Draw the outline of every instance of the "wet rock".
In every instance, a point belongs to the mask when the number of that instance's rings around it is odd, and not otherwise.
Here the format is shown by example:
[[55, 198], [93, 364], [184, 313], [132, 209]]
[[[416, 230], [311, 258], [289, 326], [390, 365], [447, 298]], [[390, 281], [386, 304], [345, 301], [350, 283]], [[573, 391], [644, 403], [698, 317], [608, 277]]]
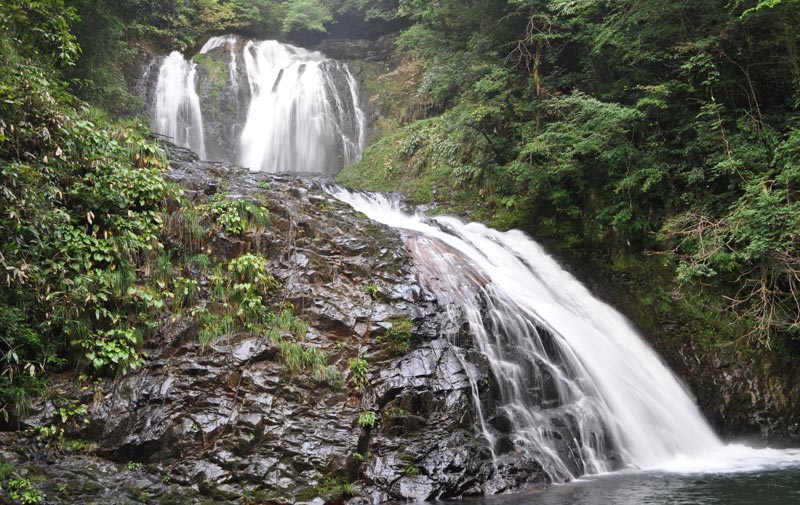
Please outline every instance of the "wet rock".
[[[319, 382], [305, 374], [291, 374], [282, 362], [279, 350], [263, 335], [249, 333], [225, 335], [203, 350], [190, 317], [173, 314], [161, 321], [146, 349], [146, 366], [115, 381], [104, 379], [84, 389], [70, 377], [54, 380], [53, 395], [89, 405], [87, 421], [68, 435], [96, 443], [94, 455], [60, 459], [58, 473], [78, 475], [88, 460], [110, 476], [87, 479], [87, 486], [98, 486], [97, 491], [84, 491], [103, 503], [128, 503], [108, 490], [125, 462], [142, 463], [146, 471], [129, 485], [149, 495], [154, 503], [197, 503], [204, 498], [220, 504], [251, 496], [260, 503], [305, 503], [342, 496], [341, 484], [356, 482], [359, 495], [352, 503], [377, 503], [392, 499], [430, 499], [513, 490], [543, 482], [541, 467], [510, 452], [496, 468], [486, 441], [476, 434], [474, 416], [476, 400], [486, 409], [492, 407], [492, 379], [484, 357], [471, 348], [468, 337], [453, 343], [441, 337], [450, 326], [463, 327], [464, 322], [452, 321], [418, 280], [419, 275], [398, 234], [361, 216], [323, 192], [324, 181], [250, 173], [221, 163], [202, 162], [185, 149], [170, 148], [172, 169], [166, 176], [184, 186], [187, 197], [202, 203], [224, 186], [227, 193], [267, 206], [273, 226], [255, 236], [233, 237], [216, 234], [208, 244], [214, 256], [231, 257], [246, 251], [264, 254], [281, 286], [275, 300], [291, 300], [298, 316], [310, 325], [304, 341], [329, 355], [328, 362], [349, 378], [348, 359], [361, 355], [369, 356], [368, 385], [363, 392], [348, 385]], [[412, 348], [404, 353], [379, 342], [379, 337], [396, 323], [398, 317], [413, 322]], [[41, 402], [25, 421], [29, 426], [49, 424], [55, 410], [54, 402]], [[377, 421], [373, 427], [360, 427], [360, 412], [374, 412]], [[78, 503], [73, 499], [55, 493], [47, 503]], [[482, 391], [476, 399], [468, 377], [476, 377]], [[504, 431], [499, 417], [493, 430]], [[378, 288], [374, 300], [367, 286]]]
[[406, 476], [401, 478], [394, 486], [394, 494], [398, 495], [404, 499], [416, 501], [424, 501], [432, 498], [437, 487], [435, 482], [425, 476], [414, 476], [410, 477]]
[[346, 61], [351, 60], [382, 61], [389, 58], [393, 50], [392, 37], [383, 37], [376, 40], [336, 38], [329, 38], [322, 41], [316, 48], [327, 56], [333, 58]]

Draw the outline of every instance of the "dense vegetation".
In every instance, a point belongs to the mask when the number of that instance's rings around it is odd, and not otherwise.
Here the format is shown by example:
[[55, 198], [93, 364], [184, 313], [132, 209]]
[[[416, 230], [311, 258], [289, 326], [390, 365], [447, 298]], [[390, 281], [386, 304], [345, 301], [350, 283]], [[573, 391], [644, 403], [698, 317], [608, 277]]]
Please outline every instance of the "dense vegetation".
[[0, 203], [4, 211], [0, 220], [0, 265], [5, 276], [0, 296], [0, 410], [5, 417], [39, 386], [41, 373], [88, 361], [98, 371], [135, 368], [141, 363], [137, 350], [146, 324], [146, 312], [139, 300], [128, 292], [138, 266], [150, 251], [158, 248], [162, 206], [172, 191], [160, 175], [165, 165], [164, 152], [144, 140], [135, 126], [112, 125], [97, 111], [79, 102], [64, 90], [61, 69], [74, 64], [80, 50], [68, 28], [75, 19], [74, 11], [59, 1], [30, 3], [10, 2], [2, 15], [0, 95]]
[[[32, 395], [45, 391], [47, 373], [76, 369], [90, 376], [123, 374], [143, 364], [142, 346], [166, 316], [194, 319], [202, 347], [223, 334], [242, 331], [262, 332], [276, 346], [291, 373], [309, 370], [318, 380], [339, 381], [339, 371], [328, 366], [326, 354], [301, 344], [307, 325], [294, 315], [292, 306], [271, 298], [278, 284], [269, 272], [266, 259], [253, 253], [231, 258], [210, 254], [207, 243], [213, 233], [223, 232], [243, 239], [264, 229], [270, 217], [258, 203], [228, 199], [223, 192], [198, 207], [181, 199], [181, 191], [162, 177], [169, 164], [164, 149], [147, 138], [147, 130], [139, 121], [111, 119], [105, 111], [75, 97], [76, 92], [105, 104], [112, 99], [125, 112], [133, 108], [119, 72], [122, 67], [110, 63], [113, 51], [119, 48], [120, 15], [127, 16], [126, 8], [111, 10], [112, 3], [53, 0], [32, 2], [9, 0], [0, 14], [0, 207], [0, 270], [3, 274], [0, 303], [0, 426], [18, 419]], [[160, 24], [148, 18], [145, 31], [156, 33]], [[74, 77], [91, 69], [94, 80]]]
[[397, 38], [397, 49], [425, 71], [415, 98], [443, 114], [408, 123], [384, 136], [369, 149], [363, 162], [340, 174], [341, 182], [374, 189], [408, 188], [418, 201], [444, 200], [476, 218], [527, 229], [566, 254], [631, 269], [630, 259], [649, 251], [657, 257], [643, 260], [645, 291], [658, 289], [657, 271], [663, 279], [663, 303], [673, 304], [672, 279], [679, 283], [693, 310], [703, 313], [710, 339], [741, 338], [743, 342], [779, 350], [783, 357], [796, 353], [800, 329], [800, 169], [800, 133], [797, 116], [800, 64], [798, 53], [800, 4], [794, 0], [677, 2], [662, 0], [491, 0], [422, 2], [401, 1], [394, 13], [414, 23]]

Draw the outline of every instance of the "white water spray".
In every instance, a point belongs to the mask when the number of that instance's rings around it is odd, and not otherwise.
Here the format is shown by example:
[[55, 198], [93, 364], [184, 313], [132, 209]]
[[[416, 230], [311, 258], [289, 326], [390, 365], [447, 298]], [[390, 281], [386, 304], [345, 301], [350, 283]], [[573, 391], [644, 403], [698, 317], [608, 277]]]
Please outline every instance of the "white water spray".
[[179, 52], [172, 52], [164, 61], [159, 72], [153, 116], [152, 129], [155, 133], [165, 136], [172, 142], [178, 145], [189, 148], [196, 152], [201, 158], [205, 158], [205, 147], [202, 117], [199, 98], [195, 89], [196, 71], [196, 65], [191, 62], [187, 62]]
[[[363, 148], [364, 119], [358, 105], [358, 96], [353, 91], [352, 76], [344, 65], [326, 58], [320, 52], [313, 52], [274, 41], [248, 42], [244, 51], [244, 59], [252, 96], [247, 122], [241, 137], [241, 164], [256, 171], [330, 173], [334, 167], [346, 165], [354, 161]], [[341, 86], [335, 79], [346, 78], [347, 94], [337, 91]], [[333, 162], [337, 156], [343, 157], [341, 162]]]
[[[201, 100], [198, 96], [197, 64], [186, 60], [178, 53], [173, 53], [165, 60], [159, 75], [154, 109], [153, 130], [172, 139], [177, 144], [190, 148], [204, 158], [208, 152], [214, 158], [222, 141], [220, 131], [228, 138], [235, 136], [234, 144], [223, 157], [256, 171], [308, 173], [334, 173], [359, 159], [365, 145], [366, 135], [366, 117], [359, 105], [358, 84], [346, 64], [326, 57], [320, 53], [273, 41], [244, 41], [235, 35], [210, 38], [200, 51], [200, 55], [221, 49], [227, 51], [227, 80], [222, 87], [216, 82], [212, 91], [203, 91], [204, 95], [217, 96]], [[225, 124], [215, 129], [204, 123], [203, 118], [221, 117], [220, 96], [226, 96], [226, 106], [237, 110], [227, 113]], [[210, 110], [215, 100], [218, 108]]]
[[[398, 204], [383, 196], [350, 192], [336, 187], [329, 192], [374, 220], [406, 231], [404, 238], [429, 286], [447, 310], [467, 318], [475, 345], [487, 357], [502, 396], [499, 412], [510, 420], [515, 451], [526, 451], [535, 457], [554, 481], [562, 482], [586, 473], [601, 473], [622, 468], [661, 469], [672, 471], [732, 471], [800, 464], [800, 451], [757, 450], [737, 445], [724, 446], [702, 417], [686, 389], [619, 312], [594, 297], [578, 280], [561, 268], [539, 245], [518, 230], [502, 233], [475, 223], [465, 224], [454, 218], [440, 217], [433, 220], [400, 212]], [[478, 408], [478, 429], [494, 452], [496, 437]], [[480, 406], [477, 385], [473, 384], [475, 405]]]

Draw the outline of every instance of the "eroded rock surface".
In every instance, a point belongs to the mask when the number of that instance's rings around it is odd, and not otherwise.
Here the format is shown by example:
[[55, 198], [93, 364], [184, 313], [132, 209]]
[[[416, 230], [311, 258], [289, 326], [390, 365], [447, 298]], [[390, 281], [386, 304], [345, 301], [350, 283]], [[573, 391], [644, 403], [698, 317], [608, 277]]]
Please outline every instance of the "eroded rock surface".
[[[397, 499], [426, 499], [500, 492], [543, 483], [539, 465], [508, 454], [495, 467], [491, 452], [475, 429], [473, 397], [467, 372], [478, 378], [482, 404], [491, 405], [492, 379], [481, 355], [473, 350], [466, 334], [455, 345], [442, 338], [442, 326], [448, 324], [433, 295], [425, 289], [399, 234], [367, 219], [323, 192], [322, 182], [251, 173], [219, 163], [201, 162], [185, 149], [172, 148], [170, 178], [185, 187], [185, 197], [200, 203], [222, 190], [233, 198], [248, 198], [269, 208], [271, 227], [258, 235], [239, 238], [218, 231], [207, 245], [213, 255], [231, 258], [245, 252], [259, 252], [270, 259], [270, 269], [282, 285], [274, 301], [291, 301], [298, 316], [310, 325], [304, 343], [322, 350], [343, 376], [338, 385], [316, 380], [306, 373], [292, 375], [279, 356], [279, 351], [263, 334], [243, 333], [225, 335], [203, 350], [199, 343], [196, 321], [182, 313], [165, 316], [145, 348], [146, 366], [115, 381], [107, 379], [88, 384], [67, 376], [53, 382], [52, 399], [37, 406], [25, 423], [31, 427], [49, 424], [66, 397], [88, 406], [87, 424], [73, 427], [66, 437], [87, 441], [88, 451], [56, 455], [34, 440], [21, 441], [8, 453], [37, 467], [46, 476], [48, 503], [80, 503], [49, 485], [89, 464], [109, 479], [89, 479], [100, 489], [116, 478], [127, 493], [114, 502], [105, 491], [92, 494], [85, 503], [128, 503], [144, 491], [150, 503], [168, 503], [174, 492], [184, 490], [188, 503], [252, 500], [248, 503], [287, 503], [340, 500], [352, 493], [355, 503], [376, 503]], [[406, 352], [393, 348], [380, 338], [400, 319], [412, 321], [411, 348]], [[353, 387], [347, 360], [366, 355], [370, 365], [365, 389]], [[375, 425], [361, 427], [358, 416], [366, 410], [375, 414]], [[59, 466], [36, 464], [37, 459], [58, 458]], [[129, 467], [138, 471], [131, 481]]]

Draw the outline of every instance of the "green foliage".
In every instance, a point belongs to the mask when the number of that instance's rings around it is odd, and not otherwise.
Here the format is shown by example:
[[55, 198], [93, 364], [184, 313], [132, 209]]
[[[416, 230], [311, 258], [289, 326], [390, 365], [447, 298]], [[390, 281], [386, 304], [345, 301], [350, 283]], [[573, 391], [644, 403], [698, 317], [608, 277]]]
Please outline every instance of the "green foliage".
[[[596, 259], [652, 251], [665, 255], [686, 299], [706, 300], [706, 310], [731, 317], [744, 340], [770, 347], [791, 348], [800, 328], [798, 293], [797, 161], [796, 111], [800, 100], [800, 10], [795, 0], [748, 0], [681, 3], [655, 0], [609, 2], [524, 0], [473, 2], [407, 0], [394, 11], [412, 22], [397, 40], [397, 48], [426, 69], [414, 101], [423, 97], [433, 104], [426, 118], [411, 122], [398, 105], [391, 106], [401, 127], [373, 143], [359, 163], [342, 171], [337, 181], [363, 189], [407, 191], [416, 203], [435, 203], [505, 227], [521, 227], [573, 257]], [[708, 330], [715, 325], [674, 299], [675, 308]]]
[[[465, 166], [465, 161], [470, 160], [472, 151], [477, 150], [483, 153], [482, 148], [488, 146], [484, 138], [463, 124], [459, 119], [460, 108], [438, 117], [415, 122], [380, 140], [369, 148], [362, 161], [345, 168], [337, 177], [337, 182], [347, 186], [380, 191], [390, 191], [400, 188], [409, 193], [412, 200], [420, 203], [434, 201], [442, 197], [458, 199], [462, 192], [459, 174], [470, 171]], [[462, 140], [464, 134], [469, 140]]]
[[8, 476], [12, 473], [14, 469], [14, 465], [9, 463], [4, 463], [0, 463], [0, 482], [5, 481]]
[[[796, 0], [759, 0], [755, 6], [746, 8], [739, 18], [744, 19], [750, 16], [766, 11], [784, 8], [789, 9], [800, 7], [800, 3]], [[740, 0], [733, 3], [737, 5], [748, 4], [747, 2], [743, 2]]]
[[192, 315], [198, 322], [198, 337], [201, 344], [202, 348], [206, 348], [214, 342], [220, 336], [234, 332], [234, 318], [229, 314], [222, 315], [209, 313], [206, 309], [199, 308], [192, 311]]
[[359, 413], [358, 422], [359, 426], [363, 428], [369, 429], [373, 428], [376, 422], [376, 416], [374, 412], [365, 410]]
[[386, 418], [401, 418], [409, 415], [409, 413], [405, 408], [399, 407], [393, 403], [391, 403], [385, 407], [384, 406], [383, 415]]
[[13, 500], [15, 500], [25, 504], [32, 504], [41, 503], [43, 499], [40, 492], [35, 488], [33, 486], [30, 480], [25, 478], [10, 479], [6, 487], [9, 497]]
[[[196, 307], [192, 308], [192, 314], [199, 322], [199, 337], [203, 347], [207, 347], [216, 337], [239, 330], [261, 331], [263, 325], [267, 324], [275, 317], [264, 303], [264, 297], [279, 286], [276, 280], [269, 272], [266, 258], [248, 253], [233, 259], [227, 265], [217, 264], [209, 276], [211, 284], [211, 303], [202, 308]], [[176, 295], [190, 292], [191, 296], [183, 306], [190, 306], [194, 301], [197, 282], [193, 280], [186, 283], [188, 291], [176, 289]]]
[[40, 336], [28, 322], [23, 312], [19, 309], [0, 304], [0, 341], [3, 347], [4, 353], [0, 359], [0, 410], [5, 422], [9, 422], [9, 407], [19, 408], [24, 405], [27, 394], [31, 391], [38, 389], [39, 376], [46, 368], [47, 364], [53, 357], [55, 353], [54, 349], [48, 349], [46, 343], [42, 341]]
[[332, 3], [337, 6], [336, 12], [349, 13], [360, 17], [367, 21], [382, 20], [387, 21], [392, 20], [398, 17], [398, 12], [399, 0], [340, 0]]
[[772, 346], [772, 340], [778, 332], [797, 338], [800, 334], [800, 298], [797, 294], [800, 287], [800, 250], [797, 239], [800, 235], [800, 205], [794, 197], [799, 180], [796, 173], [784, 172], [779, 177], [762, 180], [754, 179], [749, 183], [740, 199], [732, 205], [729, 212], [720, 218], [697, 214], [687, 213], [671, 218], [665, 226], [662, 236], [675, 247], [675, 253], [680, 261], [677, 270], [677, 279], [685, 286], [703, 284], [735, 286], [737, 291], [730, 301], [735, 312], [749, 324], [751, 331], [745, 335], [750, 339], [755, 339], [768, 348]]
[[228, 279], [236, 283], [233, 285], [234, 291], [253, 290], [263, 295], [277, 288], [278, 284], [276, 280], [269, 272], [267, 259], [262, 256], [247, 253], [231, 260], [228, 264]]
[[304, 501], [309, 501], [318, 496], [324, 497], [330, 501], [342, 501], [340, 499], [355, 496], [355, 488], [353, 484], [346, 481], [343, 477], [339, 477], [334, 475], [328, 475], [312, 488], [308, 488], [298, 493], [297, 498]]
[[387, 343], [392, 351], [403, 353], [407, 352], [411, 346], [411, 337], [413, 328], [413, 324], [410, 320], [403, 318], [396, 318], [391, 320], [392, 325], [384, 334], [377, 337], [376, 341], [380, 343], [384, 342]]
[[60, 449], [69, 448], [76, 449], [85, 447], [85, 442], [79, 441], [71, 441], [66, 438], [69, 431], [80, 429], [82, 425], [88, 424], [87, 414], [88, 410], [86, 405], [70, 401], [69, 403], [58, 408], [53, 415], [53, 421], [49, 424], [40, 426], [36, 429], [38, 439], [45, 442], [47, 447]]
[[[328, 364], [328, 356], [319, 349], [303, 342], [309, 328], [306, 322], [295, 316], [292, 306], [288, 304], [271, 307], [266, 299], [280, 286], [269, 270], [267, 258], [248, 252], [227, 262], [216, 263], [208, 274], [210, 300], [202, 306], [192, 306], [188, 313], [198, 322], [198, 335], [202, 348], [207, 348], [220, 336], [241, 332], [249, 332], [263, 335], [278, 348], [281, 358], [292, 375], [307, 371], [319, 382], [325, 381], [332, 385], [338, 385], [341, 381], [341, 374], [337, 368]], [[181, 307], [189, 307], [196, 302], [195, 292], [199, 284], [196, 280], [180, 279], [176, 280], [175, 299], [182, 297]]]
[[208, 255], [201, 253], [189, 258], [189, 264], [198, 270], [201, 274], [206, 272], [210, 269], [211, 265], [211, 260]]
[[174, 287], [173, 310], [178, 311], [184, 308], [189, 307], [195, 304], [199, 298], [200, 292], [198, 281], [194, 279], [188, 279], [183, 277], [179, 277], [174, 280]]
[[264, 230], [269, 224], [269, 215], [268, 210], [251, 201], [242, 199], [229, 199], [224, 193], [216, 193], [208, 205], [199, 206], [201, 214], [211, 219], [223, 230], [234, 235], [243, 236], [247, 233], [258, 233]]
[[206, 30], [219, 32], [224, 31], [243, 31], [259, 33], [265, 36], [275, 32], [274, 18], [279, 9], [275, 2], [260, 0], [235, 0], [231, 1], [209, 0], [198, 0], [199, 14], [199, 21], [205, 26]]
[[143, 359], [137, 350], [141, 344], [141, 335], [136, 329], [126, 328], [113, 328], [111, 329], [94, 332], [89, 339], [82, 339], [78, 342], [86, 351], [85, 355], [95, 369], [99, 371], [108, 368], [124, 375], [129, 370], [139, 368], [143, 363]]
[[[150, 257], [162, 248], [163, 206], [178, 192], [161, 177], [167, 166], [165, 151], [146, 140], [143, 126], [114, 124], [87, 105], [78, 102], [66, 92], [55, 66], [62, 66], [77, 54], [69, 45], [75, 41], [60, 31], [72, 11], [59, 1], [11, 4], [3, 22], [13, 18], [16, 30], [46, 14], [52, 18], [32, 30], [51, 44], [29, 41], [34, 46], [17, 49], [8, 38], [13, 30], [0, 33], [5, 68], [0, 77], [0, 204], [6, 210], [0, 218], [0, 268], [6, 274], [0, 296], [0, 357], [4, 372], [0, 381], [0, 411], [18, 414], [24, 406], [26, 394], [36, 391], [41, 373], [62, 368], [71, 363], [89, 367], [99, 373], [122, 373], [140, 365], [141, 327], [152, 319], [153, 306], [144, 304], [139, 294], [144, 291], [143, 280], [138, 274]], [[57, 47], [60, 54], [44, 53]]]
[[350, 372], [350, 380], [355, 388], [359, 390], [364, 390], [368, 384], [367, 374], [369, 367], [368, 361], [362, 357], [357, 358], [350, 358], [348, 362], [348, 368]]
[[274, 37], [278, 32], [282, 15], [280, 2], [269, 0], [132, 0], [122, 4], [106, 2], [110, 7], [114, 7], [115, 18], [126, 27], [125, 34], [128, 38], [139, 37], [153, 41], [163, 48], [185, 50], [198, 44], [204, 35], [229, 31], [248, 33], [260, 38]]
[[63, 0], [40, 0], [36, 1], [12, 0], [5, 0], [0, 15], [0, 32], [4, 33], [3, 44], [12, 41], [18, 41], [18, 47], [32, 57], [39, 60], [61, 66], [73, 65], [80, 54], [80, 47], [70, 29], [78, 19], [76, 9]]
[[183, 245], [186, 252], [197, 252], [201, 251], [207, 240], [207, 234], [206, 229], [202, 225], [200, 212], [194, 207], [184, 202], [181, 208], [172, 213], [168, 221], [168, 234], [169, 238]]
[[418, 467], [413, 463], [409, 463], [406, 467], [404, 473], [407, 476], [416, 476], [420, 474], [420, 471]]
[[301, 30], [315, 32], [326, 32], [325, 25], [333, 21], [332, 13], [326, 5], [318, 0], [286, 0], [284, 5], [285, 13], [282, 26], [285, 33]]
[[355, 487], [352, 483], [345, 483], [341, 485], [341, 490], [342, 496], [346, 498], [349, 497], [353, 497], [357, 495]]

